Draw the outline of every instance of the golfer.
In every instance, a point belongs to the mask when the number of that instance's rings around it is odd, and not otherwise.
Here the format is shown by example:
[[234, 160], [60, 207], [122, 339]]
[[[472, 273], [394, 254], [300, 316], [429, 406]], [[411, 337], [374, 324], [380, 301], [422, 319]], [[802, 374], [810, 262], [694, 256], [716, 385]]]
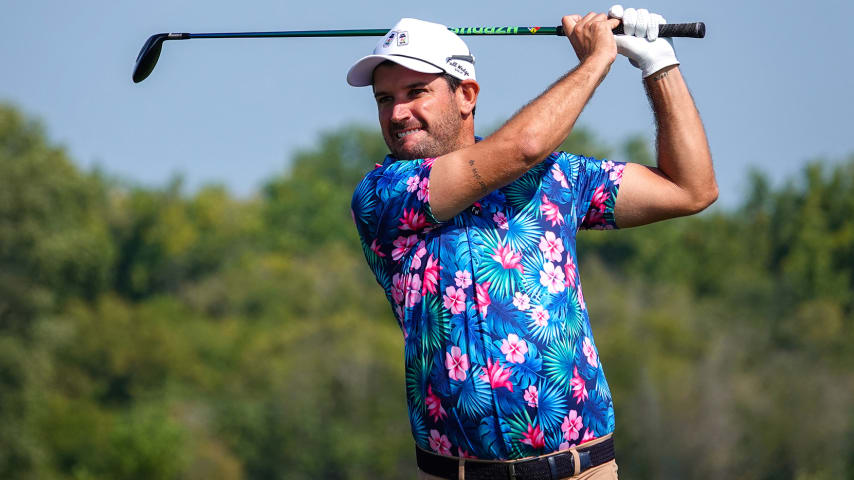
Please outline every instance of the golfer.
[[[372, 86], [383, 136], [391, 154], [357, 186], [351, 205], [367, 262], [387, 296], [403, 334], [407, 401], [421, 479], [617, 479], [612, 435], [615, 427], [612, 399], [590, 325], [580, 281], [575, 239], [578, 229], [608, 229], [634, 226], [699, 212], [716, 200], [717, 190], [709, 149], [701, 120], [682, 77], [671, 41], [656, 36], [662, 16], [616, 5], [608, 13], [565, 16], [561, 22], [580, 63], [485, 140], [474, 136], [474, 117], [479, 88], [475, 75], [475, 59], [463, 41], [443, 25], [404, 18], [378, 43], [373, 53], [354, 63], [346, 78], [352, 86]], [[554, 151], [571, 131], [582, 110], [620, 53], [639, 69], [657, 121], [657, 167], [621, 163]], [[611, 32], [621, 20], [626, 34], [617, 36]]]

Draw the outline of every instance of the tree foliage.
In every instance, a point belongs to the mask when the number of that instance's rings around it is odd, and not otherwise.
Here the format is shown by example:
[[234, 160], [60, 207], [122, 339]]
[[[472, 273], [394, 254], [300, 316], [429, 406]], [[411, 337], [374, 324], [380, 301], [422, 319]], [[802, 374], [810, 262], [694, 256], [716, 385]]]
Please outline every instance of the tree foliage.
[[[178, 180], [159, 189], [129, 185], [78, 170], [61, 148], [51, 143], [40, 126], [10, 106], [0, 106], [0, 479], [132, 479], [411, 478], [415, 470], [403, 388], [402, 337], [382, 293], [365, 265], [349, 215], [352, 187], [386, 152], [380, 136], [371, 128], [347, 127], [321, 135], [316, 147], [294, 153], [286, 171], [268, 180], [257, 198], [239, 200], [217, 185], [187, 194]], [[776, 187], [760, 171], [747, 172], [751, 183], [740, 206], [636, 229], [581, 234], [579, 246], [587, 301], [617, 410], [617, 444], [621, 474], [629, 478], [849, 478], [854, 476], [854, 347], [854, 158], [839, 161], [813, 160], [792, 181]], [[577, 128], [562, 148], [582, 154], [651, 163], [648, 141], [636, 136], [617, 146], [604, 145], [589, 131]]]

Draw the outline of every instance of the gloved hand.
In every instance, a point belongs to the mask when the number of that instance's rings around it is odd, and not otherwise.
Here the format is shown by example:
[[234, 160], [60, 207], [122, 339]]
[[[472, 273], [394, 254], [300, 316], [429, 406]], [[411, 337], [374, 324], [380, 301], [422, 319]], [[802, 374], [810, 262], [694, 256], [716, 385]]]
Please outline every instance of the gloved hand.
[[609, 10], [609, 17], [622, 19], [624, 35], [615, 35], [618, 52], [627, 57], [632, 65], [642, 70], [643, 79], [666, 67], [679, 64], [670, 38], [658, 38], [658, 25], [667, 23], [665, 19], [658, 14], [650, 13], [645, 9], [624, 8], [620, 5], [614, 5]]

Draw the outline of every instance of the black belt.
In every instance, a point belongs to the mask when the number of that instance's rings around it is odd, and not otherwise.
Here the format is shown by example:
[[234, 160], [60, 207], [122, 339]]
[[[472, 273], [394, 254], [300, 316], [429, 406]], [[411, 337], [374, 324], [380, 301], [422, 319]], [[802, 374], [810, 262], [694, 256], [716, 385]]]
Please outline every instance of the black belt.
[[[571, 451], [567, 450], [556, 454], [514, 461], [490, 462], [492, 461], [464, 460], [464, 480], [489, 480], [493, 479], [522, 480], [556, 480], [575, 476], [575, 462]], [[460, 462], [458, 458], [442, 456], [416, 447], [417, 464], [422, 471], [428, 474], [451, 480], [459, 480]], [[579, 473], [596, 466], [609, 462], [615, 458], [613, 438], [609, 438], [589, 447], [582, 446], [577, 448], [580, 464]]]

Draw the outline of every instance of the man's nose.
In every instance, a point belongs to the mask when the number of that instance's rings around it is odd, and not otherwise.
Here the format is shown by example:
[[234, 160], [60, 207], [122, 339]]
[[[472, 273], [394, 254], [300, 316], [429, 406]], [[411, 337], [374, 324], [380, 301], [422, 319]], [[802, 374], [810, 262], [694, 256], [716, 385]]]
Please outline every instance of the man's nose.
[[392, 110], [392, 115], [391, 117], [392, 121], [399, 122], [408, 119], [411, 115], [409, 102], [396, 102]]

